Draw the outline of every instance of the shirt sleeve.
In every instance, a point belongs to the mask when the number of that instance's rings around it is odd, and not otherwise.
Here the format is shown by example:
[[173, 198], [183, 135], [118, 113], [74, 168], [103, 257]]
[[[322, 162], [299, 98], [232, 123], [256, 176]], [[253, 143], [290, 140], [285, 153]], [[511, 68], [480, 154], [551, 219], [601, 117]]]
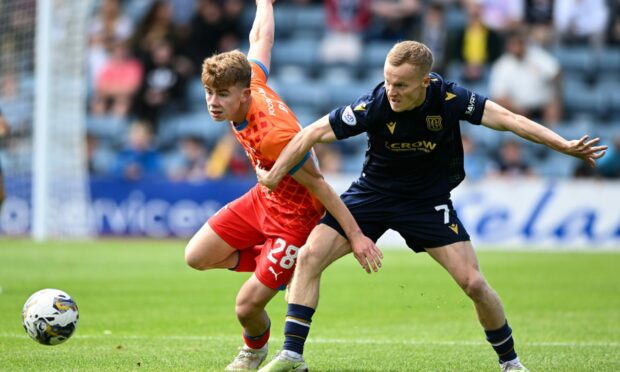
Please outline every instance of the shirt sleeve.
[[350, 105], [337, 108], [329, 113], [329, 121], [337, 139], [343, 139], [354, 136], [369, 130], [371, 119], [371, 114], [374, 107], [373, 103], [375, 102], [371, 95], [366, 95], [359, 98]]
[[259, 61], [255, 59], [249, 59], [250, 64], [252, 69], [252, 81], [258, 82], [262, 84], [266, 84], [267, 80], [268, 80], [269, 72], [267, 68]]
[[[268, 160], [275, 162], [284, 148], [298, 132], [292, 129], [272, 130], [261, 142], [261, 154]], [[301, 161], [292, 168], [287, 174], [294, 174], [305, 162], [310, 156], [310, 152], [308, 152]]]
[[460, 120], [465, 120], [473, 124], [480, 124], [481, 122], [487, 97], [484, 96], [461, 87], [453, 83], [448, 83], [446, 97], [453, 95], [454, 97], [447, 102], [449, 111]]

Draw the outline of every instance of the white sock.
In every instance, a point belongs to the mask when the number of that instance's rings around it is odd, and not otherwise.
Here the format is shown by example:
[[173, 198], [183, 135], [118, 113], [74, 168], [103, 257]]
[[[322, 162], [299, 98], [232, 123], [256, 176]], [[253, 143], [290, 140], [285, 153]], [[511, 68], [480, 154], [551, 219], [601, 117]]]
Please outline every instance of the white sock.
[[296, 352], [288, 350], [283, 350], [282, 353], [285, 357], [295, 360], [298, 360], [302, 358], [302, 355]]
[[515, 359], [508, 361], [502, 363], [502, 364], [507, 363], [514, 364], [518, 364], [520, 363], [519, 358], [520, 357], [516, 357]]

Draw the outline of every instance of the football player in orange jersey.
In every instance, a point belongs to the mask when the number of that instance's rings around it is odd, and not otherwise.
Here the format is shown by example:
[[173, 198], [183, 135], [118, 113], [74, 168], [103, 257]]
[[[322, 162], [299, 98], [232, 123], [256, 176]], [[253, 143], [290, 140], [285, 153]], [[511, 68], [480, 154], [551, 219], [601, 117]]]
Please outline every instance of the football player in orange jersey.
[[[267, 355], [270, 321], [265, 309], [266, 304], [289, 282], [294, 270], [298, 250], [304, 243], [326, 208], [342, 225], [358, 260], [367, 271], [378, 269], [382, 255], [374, 243], [364, 235], [348, 210], [335, 192], [324, 180], [317, 168], [311, 150], [272, 192], [258, 184], [244, 195], [225, 206], [209, 219], [187, 244], [185, 258], [188, 265], [199, 270], [220, 268], [253, 273], [240, 289], [236, 301], [236, 314], [243, 328], [244, 345], [235, 359], [227, 366], [227, 370], [257, 369]], [[272, 47], [274, 42], [274, 21], [272, 0], [257, 0], [257, 9], [250, 36], [250, 48], [247, 57], [238, 50], [214, 55], [204, 61], [201, 76], [206, 93], [206, 100], [211, 117], [217, 121], [229, 121], [232, 132], [244, 148], [253, 166], [269, 169], [278, 157], [280, 152], [301, 128], [294, 114], [273, 90], [267, 86]]]

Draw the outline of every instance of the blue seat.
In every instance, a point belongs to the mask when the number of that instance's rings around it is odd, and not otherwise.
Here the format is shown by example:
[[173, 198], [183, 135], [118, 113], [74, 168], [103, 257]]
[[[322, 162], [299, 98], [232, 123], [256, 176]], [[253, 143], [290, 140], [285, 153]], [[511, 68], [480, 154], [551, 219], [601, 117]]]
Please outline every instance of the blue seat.
[[395, 43], [391, 42], [379, 41], [374, 41], [364, 45], [363, 57], [362, 64], [365, 68], [379, 68], [384, 66], [385, 59], [388, 53]]
[[86, 128], [88, 133], [111, 145], [119, 145], [125, 137], [126, 130], [129, 126], [129, 119], [113, 116], [98, 116], [88, 115], [86, 119]]
[[579, 46], [577, 47], [560, 47], [555, 49], [553, 53], [563, 68], [568, 73], [575, 71], [581, 72], [592, 71], [596, 69], [596, 62], [595, 55], [592, 50], [593, 49], [583, 46]]
[[602, 50], [600, 55], [598, 59], [598, 65], [599, 69], [605, 72], [613, 72], [616, 74], [620, 75], [620, 48], [606, 48]]
[[318, 55], [319, 41], [314, 38], [299, 38], [295, 39], [280, 41], [277, 46], [272, 52], [272, 63], [280, 66], [285, 65], [291, 65], [309, 68], [315, 66], [319, 60]]
[[195, 77], [187, 82], [186, 89], [186, 98], [189, 105], [191, 109], [200, 109], [204, 108], [206, 104], [205, 99], [205, 91], [200, 78], [199, 77]]
[[600, 117], [605, 113], [607, 97], [607, 93], [596, 86], [592, 87], [582, 82], [575, 80], [566, 80], [563, 92], [564, 112], [570, 117], [588, 116], [593, 117]]
[[323, 109], [329, 102], [330, 92], [322, 85], [314, 81], [309, 80], [296, 83], [283, 83], [278, 85], [278, 93], [283, 100], [290, 106], [307, 106], [314, 107], [319, 110]]
[[300, 35], [305, 35], [322, 36], [326, 27], [327, 22], [326, 19], [326, 13], [323, 5], [314, 5], [312, 6], [296, 7], [295, 10], [294, 17], [293, 34]]
[[207, 144], [212, 145], [225, 133], [229, 130], [229, 126], [228, 122], [216, 122], [212, 120], [206, 108], [202, 111], [197, 111], [186, 114], [171, 116], [166, 118], [162, 118], [157, 138], [159, 147], [165, 147], [173, 145], [181, 138], [188, 136], [195, 136], [203, 139]]
[[551, 152], [547, 158], [544, 161], [533, 163], [535, 172], [539, 175], [549, 178], [558, 178], [563, 179], [572, 177], [575, 169], [578, 165], [579, 160], [556, 152]]

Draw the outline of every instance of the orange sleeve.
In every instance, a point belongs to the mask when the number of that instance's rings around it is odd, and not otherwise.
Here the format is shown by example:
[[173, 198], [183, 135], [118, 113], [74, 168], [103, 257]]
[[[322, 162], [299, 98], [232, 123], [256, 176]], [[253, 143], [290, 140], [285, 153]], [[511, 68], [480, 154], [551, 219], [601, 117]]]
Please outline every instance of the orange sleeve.
[[269, 160], [276, 161], [281, 152], [291, 139], [295, 136], [298, 131], [293, 128], [274, 128], [261, 142], [261, 146], [260, 151], [263, 156]]
[[267, 81], [269, 72], [264, 65], [257, 60], [251, 59], [249, 60], [252, 70], [252, 78], [251, 78], [253, 83], [257, 83], [261, 85], [265, 85]]

